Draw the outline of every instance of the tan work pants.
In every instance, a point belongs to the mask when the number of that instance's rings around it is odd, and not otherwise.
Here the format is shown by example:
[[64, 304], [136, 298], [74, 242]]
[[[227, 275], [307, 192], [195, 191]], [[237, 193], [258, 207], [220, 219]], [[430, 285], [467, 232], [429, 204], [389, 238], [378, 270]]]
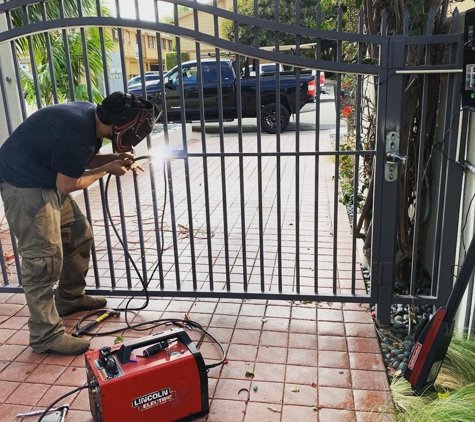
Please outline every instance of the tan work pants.
[[85, 278], [89, 265], [90, 252], [92, 244], [92, 232], [88, 222], [71, 195], [61, 195], [56, 189], [18, 188], [5, 182], [0, 184], [0, 191], [4, 204], [5, 214], [10, 228], [18, 240], [18, 249], [22, 259], [21, 266], [22, 285], [30, 313], [29, 323], [30, 337], [30, 346], [36, 351], [40, 353], [49, 349], [60, 340], [64, 332], [64, 328], [55, 306], [53, 286], [59, 280], [55, 299], [72, 308], [81, 300], [86, 285]]

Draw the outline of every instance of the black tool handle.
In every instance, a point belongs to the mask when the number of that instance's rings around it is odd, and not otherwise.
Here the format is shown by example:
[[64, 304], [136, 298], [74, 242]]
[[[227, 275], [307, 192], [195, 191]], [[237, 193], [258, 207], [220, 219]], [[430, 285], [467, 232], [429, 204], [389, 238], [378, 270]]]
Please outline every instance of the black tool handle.
[[144, 356], [149, 357], [154, 356], [159, 353], [163, 350], [167, 348], [169, 346], [169, 342], [167, 341], [162, 341], [144, 350], [143, 353]]
[[470, 281], [475, 265], [475, 235], [468, 249], [467, 253], [457, 277], [457, 279], [447, 303], [447, 312], [444, 321], [450, 323], [454, 321], [457, 311], [462, 300], [467, 286]]
[[98, 324], [99, 323], [95, 320], [90, 322], [83, 327], [72, 334], [74, 337], [78, 337], [84, 333], [87, 332]]
[[159, 333], [153, 335], [124, 344], [120, 347], [117, 353], [117, 358], [121, 364], [125, 364], [129, 362], [132, 350], [139, 348], [144, 347], [171, 339], [178, 338], [189, 350], [192, 343], [189, 337], [186, 332], [182, 329], [172, 329], [167, 331]]

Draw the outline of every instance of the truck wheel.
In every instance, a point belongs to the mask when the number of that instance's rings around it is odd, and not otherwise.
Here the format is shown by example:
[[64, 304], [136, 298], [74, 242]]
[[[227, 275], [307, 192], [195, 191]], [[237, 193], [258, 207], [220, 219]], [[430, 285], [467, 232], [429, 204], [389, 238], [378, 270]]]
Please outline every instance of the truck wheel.
[[[262, 109], [261, 114], [261, 126], [264, 131], [270, 134], [277, 134], [277, 107], [278, 107], [276, 103], [272, 103], [267, 105]], [[285, 130], [288, 125], [290, 119], [290, 115], [288, 110], [284, 106], [280, 105], [280, 128], [281, 132]]]

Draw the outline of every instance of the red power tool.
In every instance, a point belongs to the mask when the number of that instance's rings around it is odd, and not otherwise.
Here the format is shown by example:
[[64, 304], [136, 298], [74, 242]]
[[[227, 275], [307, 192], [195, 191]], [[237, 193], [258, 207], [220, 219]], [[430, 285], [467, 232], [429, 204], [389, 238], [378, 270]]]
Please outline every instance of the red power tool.
[[[94, 422], [114, 422], [118, 421], [137, 422], [184, 422], [206, 415], [209, 411], [208, 382], [206, 366], [200, 353], [184, 330], [179, 328], [162, 332], [127, 343], [88, 352], [85, 356], [88, 384], [97, 386], [89, 390], [90, 407]], [[135, 349], [143, 349], [141, 355], [132, 353]]]
[[421, 320], [414, 336], [415, 342], [408, 365], [404, 373], [405, 379], [409, 381], [413, 390], [417, 395], [421, 395], [432, 388], [435, 382], [444, 360], [453, 335], [456, 314], [472, 275], [475, 267], [475, 236], [471, 242], [454, 286], [446, 306], [440, 308], [430, 320], [426, 319]]

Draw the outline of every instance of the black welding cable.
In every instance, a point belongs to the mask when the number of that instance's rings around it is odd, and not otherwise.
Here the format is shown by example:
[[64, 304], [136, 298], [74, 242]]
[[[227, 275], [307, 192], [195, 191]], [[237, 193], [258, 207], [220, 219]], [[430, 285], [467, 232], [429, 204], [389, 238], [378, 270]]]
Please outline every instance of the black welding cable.
[[[144, 280], [135, 262], [129, 252], [114, 222], [110, 211], [108, 194], [111, 175], [109, 175], [106, 182], [105, 189], [105, 199], [106, 211], [108, 218], [116, 236], [124, 250], [126, 256], [132, 264], [142, 285], [142, 290], [146, 296], [146, 302], [140, 308], [129, 308], [130, 301], [136, 297], [138, 293], [133, 295], [126, 304], [125, 308], [114, 308], [118, 311], [124, 311], [126, 327], [99, 333], [83, 333], [92, 337], [97, 336], [105, 336], [119, 333], [127, 329], [138, 331], [145, 331], [168, 323], [188, 325], [198, 329], [216, 343], [221, 350], [223, 357], [219, 362], [205, 366], [209, 369], [223, 364], [226, 358], [226, 353], [224, 348], [220, 342], [203, 328], [199, 323], [191, 320], [169, 319], [162, 319], [146, 321], [141, 323], [133, 324], [129, 323], [127, 313], [130, 311], [140, 311], [147, 307], [149, 302], [148, 285], [152, 279], [154, 274], [161, 264], [164, 247], [164, 237], [163, 230], [160, 230], [160, 237], [161, 243], [160, 254], [156, 265], [147, 283]], [[160, 221], [160, 227], [163, 228], [165, 210], [167, 202], [167, 191], [166, 164], [164, 160], [163, 167], [164, 189], [164, 201]], [[86, 319], [104, 312], [100, 310], [95, 312], [89, 313], [80, 319], [76, 325], [77, 330], [80, 330], [82, 324]], [[147, 155], [134, 158], [138, 161], [151, 158]]]
[[[127, 246], [121, 237], [113, 220], [109, 204], [109, 187], [112, 174], [108, 175], [105, 187], [105, 200], [106, 212], [113, 230], [123, 249], [126, 256], [131, 263], [142, 285], [142, 290], [129, 298], [126, 304], [125, 308], [116, 308], [117, 311], [124, 311], [125, 315], [125, 321], [128, 327], [132, 327], [128, 321], [128, 311], [139, 311], [145, 309], [148, 305], [149, 301], [148, 286], [156, 271], [159, 267], [161, 265], [164, 247], [164, 237], [163, 230], [164, 216], [167, 200], [167, 188], [165, 161], [163, 164], [164, 190], [164, 201], [161, 214], [160, 223], [160, 239], [161, 243], [160, 250], [160, 254], [154, 269], [149, 279], [148, 283], [146, 283], [135, 262], [129, 252]], [[129, 308], [130, 303], [138, 294], [144, 292], [145, 292], [145, 302], [141, 307], [135, 308]], [[141, 156], [134, 159], [138, 161], [151, 158], [148, 155], [146, 156]]]
[[73, 394], [82, 390], [87, 389], [96, 388], [97, 384], [92, 385], [91, 383], [91, 385], [87, 385], [79, 387], [63, 395], [50, 404], [43, 412], [37, 422], [41, 422], [50, 410], [52, 408], [59, 402], [65, 398]]

